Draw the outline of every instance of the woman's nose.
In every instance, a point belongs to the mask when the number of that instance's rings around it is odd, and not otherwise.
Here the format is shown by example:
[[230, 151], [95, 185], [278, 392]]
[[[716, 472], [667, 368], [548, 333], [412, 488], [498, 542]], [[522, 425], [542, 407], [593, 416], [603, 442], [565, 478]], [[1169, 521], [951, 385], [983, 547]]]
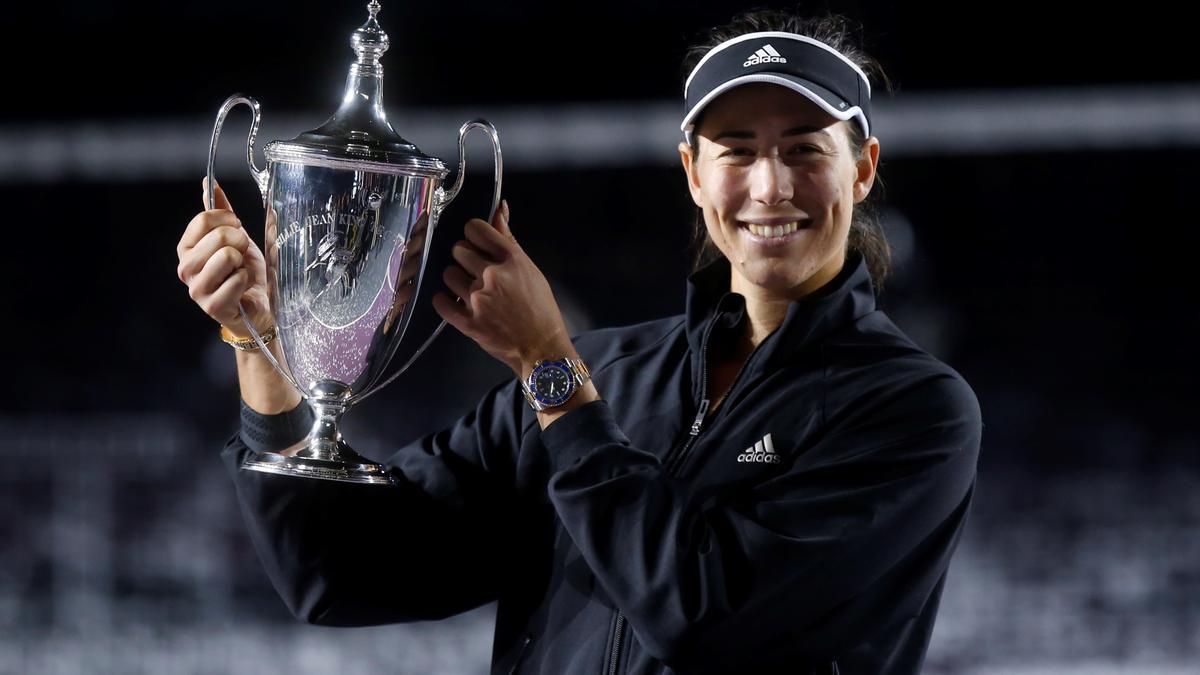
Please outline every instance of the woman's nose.
[[751, 181], [750, 192], [751, 198], [764, 204], [771, 205], [790, 200], [794, 194], [789, 170], [779, 157], [772, 156], [758, 158], [753, 166], [750, 177]]

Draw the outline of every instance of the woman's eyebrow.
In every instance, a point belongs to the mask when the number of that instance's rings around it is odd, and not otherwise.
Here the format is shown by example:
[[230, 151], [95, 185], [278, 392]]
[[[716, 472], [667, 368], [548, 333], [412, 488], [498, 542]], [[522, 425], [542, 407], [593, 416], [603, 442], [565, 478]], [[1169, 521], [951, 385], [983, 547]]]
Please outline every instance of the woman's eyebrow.
[[810, 133], [815, 133], [831, 139], [830, 133], [822, 127], [816, 126], [797, 126], [783, 132], [782, 136], [786, 137], [789, 136], [802, 135]]
[[755, 135], [753, 131], [733, 130], [726, 130], [715, 135], [712, 139], [715, 142], [725, 138], [742, 139], [754, 139]]

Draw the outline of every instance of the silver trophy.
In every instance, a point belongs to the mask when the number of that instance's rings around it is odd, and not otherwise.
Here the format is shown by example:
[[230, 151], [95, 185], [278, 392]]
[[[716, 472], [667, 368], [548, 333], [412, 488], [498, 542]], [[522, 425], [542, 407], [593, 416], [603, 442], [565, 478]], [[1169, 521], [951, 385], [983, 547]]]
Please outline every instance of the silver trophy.
[[452, 187], [441, 185], [449, 172], [442, 160], [428, 156], [397, 134], [386, 118], [383, 103], [383, 70], [379, 60], [390, 44], [376, 17], [381, 5], [372, 0], [367, 22], [352, 33], [351, 44], [358, 57], [351, 65], [341, 106], [324, 124], [289, 141], [274, 141], [265, 146], [266, 170], [257, 168], [252, 154], [261, 114], [256, 100], [236, 94], [225, 101], [217, 115], [208, 156], [208, 199], [214, 205], [214, 164], [221, 128], [228, 113], [240, 103], [251, 107], [253, 119], [247, 142], [247, 162], [263, 197], [266, 214], [264, 247], [271, 308], [286, 364], [278, 362], [239, 304], [242, 321], [277, 371], [301, 393], [315, 412], [315, 425], [297, 452], [250, 454], [242, 468], [271, 473], [367, 484], [392, 484], [393, 478], [383, 467], [360, 456], [344, 442], [338, 428], [340, 417], [351, 407], [400, 376], [446, 326], [444, 320], [398, 372], [383, 380], [385, 371], [403, 338], [428, 258], [428, 243], [442, 210], [459, 194], [465, 171], [465, 136], [474, 129], [484, 130], [492, 141], [495, 163], [495, 185], [490, 215], [499, 206], [502, 171], [501, 154], [496, 129], [482, 119], [466, 123], [459, 131], [459, 166]]

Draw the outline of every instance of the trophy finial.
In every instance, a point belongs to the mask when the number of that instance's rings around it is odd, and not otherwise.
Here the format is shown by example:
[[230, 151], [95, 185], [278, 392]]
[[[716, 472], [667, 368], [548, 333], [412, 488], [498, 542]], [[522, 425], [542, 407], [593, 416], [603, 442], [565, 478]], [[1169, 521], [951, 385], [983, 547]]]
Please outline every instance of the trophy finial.
[[379, 66], [379, 59], [389, 46], [389, 38], [376, 20], [376, 16], [381, 9], [381, 4], [377, 0], [373, 0], [368, 4], [369, 16], [367, 21], [352, 34], [351, 42], [354, 50], [358, 56], [358, 63]]
[[370, 14], [366, 22], [352, 32], [351, 44], [358, 58], [350, 63], [341, 102], [336, 112], [319, 127], [280, 145], [301, 154], [310, 153], [321, 158], [335, 157], [340, 161], [363, 161], [404, 166], [425, 166], [426, 159], [419, 149], [399, 135], [388, 121], [383, 102], [384, 69], [380, 59], [389, 46], [389, 38], [376, 19], [381, 3], [374, 1], [367, 6]]

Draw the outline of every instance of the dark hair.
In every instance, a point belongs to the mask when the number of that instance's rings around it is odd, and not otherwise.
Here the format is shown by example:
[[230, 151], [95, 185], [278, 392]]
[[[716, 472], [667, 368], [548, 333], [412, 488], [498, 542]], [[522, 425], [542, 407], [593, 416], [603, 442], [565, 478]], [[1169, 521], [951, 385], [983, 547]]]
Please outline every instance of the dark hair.
[[[879, 62], [864, 52], [860, 37], [856, 40], [851, 34], [856, 25], [847, 17], [827, 12], [809, 17], [793, 12], [765, 9], [757, 9], [740, 14], [727, 24], [711, 29], [700, 42], [689, 48], [683, 63], [683, 75], [685, 79], [708, 51], [726, 41], [747, 33], [767, 31], [782, 31], [810, 37], [825, 43], [857, 65], [874, 81], [881, 82], [888, 93], [892, 92], [892, 85]], [[848, 250], [859, 252], [865, 259], [877, 294], [881, 292], [884, 282], [891, 272], [891, 251], [880, 223], [875, 203], [878, 190], [874, 190], [861, 202], [854, 205], [847, 245]], [[693, 253], [693, 272], [723, 255], [708, 235], [702, 211], [697, 208], [691, 245]], [[843, 124], [855, 160], [861, 160], [866, 139], [860, 126], [854, 123]], [[692, 147], [695, 152], [699, 137], [693, 136]], [[882, 189], [882, 177], [877, 174], [876, 179]], [[700, 126], [702, 114], [696, 121], [696, 129]], [[861, 25], [857, 29], [861, 36]]]

